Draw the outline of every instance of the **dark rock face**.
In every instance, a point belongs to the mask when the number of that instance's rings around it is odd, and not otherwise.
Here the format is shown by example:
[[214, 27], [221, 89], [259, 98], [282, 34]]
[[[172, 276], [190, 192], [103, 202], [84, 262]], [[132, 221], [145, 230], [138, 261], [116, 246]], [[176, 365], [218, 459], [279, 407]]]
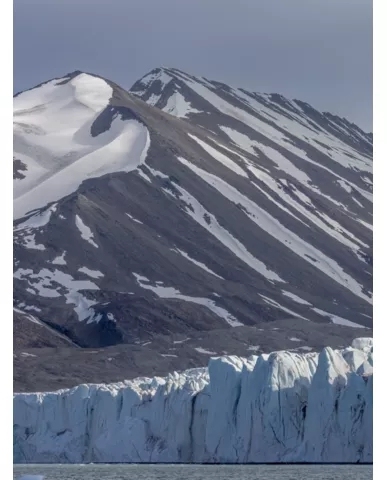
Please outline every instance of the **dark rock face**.
[[24, 176], [23, 171], [27, 170], [26, 166], [21, 160], [14, 158], [13, 161], [13, 179], [21, 179], [25, 178], [25, 174]]
[[[283, 333], [274, 343], [265, 333], [258, 343], [263, 350], [290, 348], [286, 339], [301, 331], [308, 335], [299, 346], [318, 348], [327, 345], [346, 344], [362, 332], [349, 326], [350, 322], [372, 328], [372, 137], [344, 119], [317, 111], [303, 102], [288, 100], [279, 95], [263, 95], [235, 89], [172, 69], [157, 69], [134, 84], [130, 94], [112, 82], [100, 79], [112, 89], [109, 99], [79, 128], [77, 122], [86, 111], [78, 106], [80, 96], [71, 97], [69, 84], [84, 74], [76, 72], [56, 81], [55, 96], [44, 97], [47, 103], [34, 108], [33, 115], [21, 109], [15, 116], [14, 180], [17, 199], [24, 182], [31, 182], [36, 190], [47, 188], [33, 177], [44, 169], [41, 179], [56, 179], [45, 172], [55, 163], [55, 175], [79, 164], [82, 176], [86, 167], [97, 173], [83, 175], [79, 185], [58, 200], [47, 202], [31, 213], [15, 219], [14, 252], [15, 266], [14, 303], [19, 313], [15, 314], [15, 388], [20, 390], [69, 386], [71, 376], [79, 381], [106, 381], [143, 374], [164, 374], [171, 368], [178, 369], [207, 364], [208, 355], [194, 350], [201, 347], [209, 352], [248, 355], [249, 334], [266, 331], [280, 320]], [[47, 127], [44, 122], [53, 107], [59, 99], [67, 108], [78, 105], [68, 127], [77, 130], [59, 154], [49, 135], [58, 135], [54, 126]], [[108, 175], [97, 172], [116, 161], [116, 156], [129, 141], [132, 124], [149, 133], [149, 144], [142, 160], [128, 148], [130, 170], [110, 168]], [[85, 365], [88, 349], [98, 349], [98, 360], [113, 352], [142, 351], [123, 362]], [[197, 338], [191, 349], [179, 349], [177, 360], [169, 350], [175, 338]], [[43, 366], [54, 348], [62, 349], [52, 362], [50, 376]], [[141, 348], [146, 342], [169, 344], [167, 350]], [[25, 370], [30, 359], [35, 380], [28, 382]], [[28, 92], [41, 98], [41, 86]], [[83, 98], [95, 102], [93, 89]], [[33, 351], [36, 357], [20, 356], [23, 351]], [[235, 332], [246, 332], [239, 340]]]

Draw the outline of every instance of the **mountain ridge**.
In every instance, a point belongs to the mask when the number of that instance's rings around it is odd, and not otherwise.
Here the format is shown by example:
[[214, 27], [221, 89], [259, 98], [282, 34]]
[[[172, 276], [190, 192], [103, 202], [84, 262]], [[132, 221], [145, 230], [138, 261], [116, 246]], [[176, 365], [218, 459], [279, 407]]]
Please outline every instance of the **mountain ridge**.
[[[224, 329], [226, 339], [237, 325], [265, 328], [271, 322], [291, 317], [307, 320], [311, 332], [315, 322], [338, 322], [348, 326], [372, 327], [372, 138], [342, 120], [331, 119], [306, 106], [287, 104], [283, 97], [253, 96], [216, 82], [195, 83], [192, 76], [173, 73], [173, 81], [155, 83], [151, 72], [134, 84], [130, 93], [114, 83], [96, 75], [77, 71], [47, 82], [15, 96], [14, 189], [21, 214], [15, 221], [14, 241], [15, 275], [14, 285], [15, 307], [23, 312], [17, 323], [30, 322], [28, 312], [84, 349], [149, 342], [157, 335], [175, 335]], [[26, 340], [16, 342], [23, 350]]]
[[[268, 97], [276, 97], [287, 102], [291, 101], [302, 106], [302, 105], [317, 112], [318, 110], [309, 103], [299, 99], [295, 98], [290, 99], [281, 93], [273, 92], [264, 92], [252, 91], [243, 87], [232, 86], [231, 84], [227, 84], [216, 80], [211, 80], [203, 76], [192, 75], [177, 68], [173, 67], [157, 67], [150, 71], [134, 82], [128, 91], [134, 94], [138, 94], [136, 92], [143, 79], [152, 75], [156, 75], [160, 73], [166, 74], [175, 72], [192, 78], [200, 80], [229, 89], [238, 90], [255, 95], [264, 95]], [[372, 132], [367, 132], [361, 128], [355, 123], [349, 120], [345, 117], [338, 114], [323, 110], [321, 113], [334, 118], [361, 132], [366, 135], [372, 135]]]

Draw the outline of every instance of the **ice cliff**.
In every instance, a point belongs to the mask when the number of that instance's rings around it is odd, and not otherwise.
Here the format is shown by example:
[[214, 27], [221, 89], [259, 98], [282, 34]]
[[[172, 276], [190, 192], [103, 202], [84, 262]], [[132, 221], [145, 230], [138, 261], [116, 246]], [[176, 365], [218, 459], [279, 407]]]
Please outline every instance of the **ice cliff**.
[[107, 385], [81, 385], [71, 389], [47, 393], [14, 394], [14, 463], [150, 462], [279, 462], [283, 461], [328, 462], [372, 462], [373, 350], [371, 338], [361, 338], [354, 341], [351, 347], [341, 350], [326, 348], [320, 353], [301, 354], [283, 351], [246, 359], [233, 356], [212, 358], [207, 368], [200, 368], [172, 374], [164, 378], [143, 378]]

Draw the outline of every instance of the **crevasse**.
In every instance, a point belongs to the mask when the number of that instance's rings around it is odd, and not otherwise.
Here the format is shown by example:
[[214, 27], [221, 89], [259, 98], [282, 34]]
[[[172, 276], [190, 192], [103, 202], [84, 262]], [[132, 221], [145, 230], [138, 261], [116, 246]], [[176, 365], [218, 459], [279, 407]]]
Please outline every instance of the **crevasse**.
[[171, 374], [164, 378], [143, 378], [107, 385], [82, 385], [69, 389], [46, 393], [26, 393], [14, 395], [14, 463], [152, 462], [207, 462], [211, 463], [276, 462], [372, 462], [373, 347], [371, 338], [355, 339], [351, 347], [341, 350], [326, 348], [320, 353], [301, 354], [283, 351], [246, 359], [233, 356], [212, 358], [207, 368], [199, 368]]

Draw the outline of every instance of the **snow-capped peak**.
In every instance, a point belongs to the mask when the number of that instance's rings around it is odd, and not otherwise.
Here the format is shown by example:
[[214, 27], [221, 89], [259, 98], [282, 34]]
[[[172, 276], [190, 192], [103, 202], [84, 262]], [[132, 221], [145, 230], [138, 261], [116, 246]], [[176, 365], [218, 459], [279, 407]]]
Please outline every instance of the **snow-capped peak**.
[[17, 95], [14, 99], [14, 167], [16, 162], [17, 173], [14, 182], [14, 218], [20, 218], [30, 211], [56, 201], [75, 191], [84, 180], [118, 171], [129, 171], [136, 168], [142, 160], [149, 145], [149, 137], [146, 127], [134, 120], [123, 120], [110, 104], [114, 89], [109, 82], [97, 76], [80, 72], [75, 72], [65, 77], [55, 79]]
[[[174, 350], [160, 350], [147, 365], [157, 365], [164, 374], [167, 364], [184, 358], [184, 365], [201, 365], [206, 355], [254, 351], [271, 345], [308, 350], [333, 338], [336, 347], [353, 335], [348, 329], [372, 326], [372, 152], [367, 134], [335, 117], [319, 113], [307, 104], [288, 100], [279, 95], [261, 95], [191, 75], [172, 68], [160, 68], [143, 77], [131, 93], [98, 76], [77, 71], [15, 96], [14, 136], [15, 254], [14, 288], [15, 306], [23, 310], [34, 308], [40, 322], [55, 322], [60, 331], [65, 327], [71, 341], [87, 347], [103, 347], [124, 342], [148, 341], [158, 335], [182, 335], [191, 339], [192, 332], [208, 332], [208, 343], [197, 338], [181, 353]], [[284, 321], [274, 340], [271, 336], [271, 321]], [[238, 328], [241, 352], [228, 328]], [[242, 342], [251, 335], [250, 326], [256, 334], [251, 345]], [[215, 331], [225, 330], [221, 347]], [[85, 370], [81, 379], [92, 381]], [[49, 384], [42, 373], [43, 385]]]
[[[96, 111], [102, 110], [109, 102], [112, 93], [112, 89], [108, 83], [103, 79], [97, 76], [79, 71], [75, 71], [62, 77], [53, 79], [28, 90], [16, 94], [14, 98], [14, 115], [26, 110], [53, 103], [57, 103], [58, 107], [62, 106], [62, 102], [69, 101], [72, 96], [75, 100]], [[66, 88], [60, 88], [66, 86]]]
[[[348, 143], [358, 148], [361, 143], [369, 156], [372, 145], [372, 134], [365, 133], [360, 128], [344, 119], [329, 113], [321, 113], [305, 102], [287, 99], [283, 95], [275, 93], [270, 94], [250, 92], [242, 88], [233, 87], [221, 82], [185, 73], [179, 69], [162, 67], [153, 70], [145, 75], [132, 86], [130, 91], [149, 103], [177, 116], [180, 116], [178, 111], [172, 111], [168, 106], [168, 100], [178, 94], [182, 96], [184, 101], [189, 103], [196, 113], [211, 113], [215, 110], [232, 117], [240, 122], [246, 124], [269, 138], [273, 138], [273, 129], [268, 128], [267, 124], [281, 128], [280, 134], [289, 140], [294, 136], [298, 139], [314, 143], [313, 147], [321, 150], [321, 142], [329, 148], [333, 146], [348, 148]], [[258, 113], [260, 122], [251, 122], [251, 116], [256, 117]], [[201, 119], [196, 114], [195, 121], [200, 123]], [[330, 136], [330, 142], [326, 144], [326, 135]], [[336, 140], [332, 146], [332, 136]], [[278, 140], [278, 133], [274, 138]], [[354, 152], [349, 151], [350, 156]]]

